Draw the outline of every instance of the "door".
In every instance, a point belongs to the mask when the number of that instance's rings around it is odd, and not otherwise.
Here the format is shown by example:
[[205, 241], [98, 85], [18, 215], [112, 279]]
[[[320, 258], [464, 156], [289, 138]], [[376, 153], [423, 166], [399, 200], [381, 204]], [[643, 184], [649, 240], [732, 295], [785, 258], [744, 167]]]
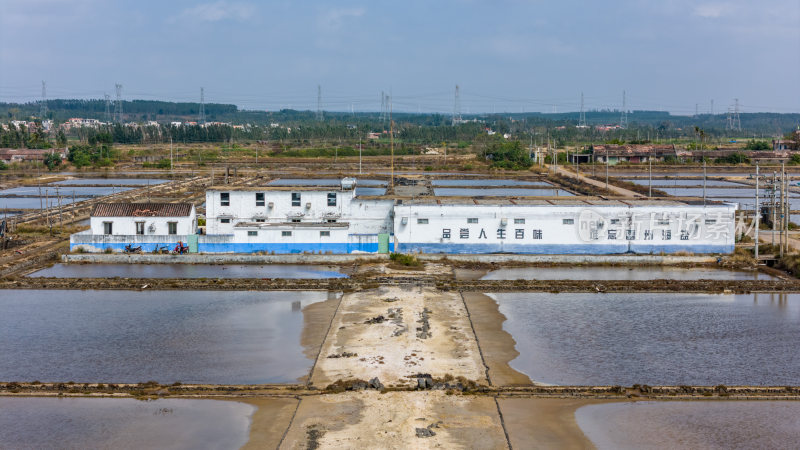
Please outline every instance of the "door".
[[384, 254], [389, 253], [389, 241], [390, 235], [387, 233], [379, 233], [378, 236], [378, 253], [382, 253]]
[[192, 253], [197, 253], [198, 251], [198, 235], [196, 234], [191, 234], [187, 236], [187, 243], [189, 248], [189, 252]]

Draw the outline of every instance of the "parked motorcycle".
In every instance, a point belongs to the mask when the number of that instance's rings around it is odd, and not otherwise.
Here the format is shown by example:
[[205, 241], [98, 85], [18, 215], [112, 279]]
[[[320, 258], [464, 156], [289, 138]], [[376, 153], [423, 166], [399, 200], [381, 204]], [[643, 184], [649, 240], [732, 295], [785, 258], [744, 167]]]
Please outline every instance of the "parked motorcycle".
[[130, 244], [129, 244], [125, 246], [124, 251], [124, 252], [128, 254], [132, 254], [136, 253], [137, 254], [141, 254], [142, 252], [142, 246], [134, 247]]
[[169, 249], [167, 245], [162, 245], [164, 246], [156, 246], [156, 247], [153, 251], [154, 254], [170, 254]]

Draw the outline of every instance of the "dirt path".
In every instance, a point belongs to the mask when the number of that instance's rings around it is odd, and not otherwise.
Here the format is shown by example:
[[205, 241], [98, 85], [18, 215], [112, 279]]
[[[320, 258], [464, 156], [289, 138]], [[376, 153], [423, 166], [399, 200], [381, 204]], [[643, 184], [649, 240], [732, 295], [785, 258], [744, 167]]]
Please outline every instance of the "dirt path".
[[463, 377], [486, 385], [485, 372], [462, 300], [457, 292], [439, 292], [430, 287], [392, 287], [344, 294], [311, 379], [313, 386], [324, 387], [337, 380], [356, 379], [369, 380], [376, 376], [386, 386], [399, 385], [408, 386], [416, 383], [416, 379], [410, 376], [420, 373], [430, 374], [434, 377], [442, 377], [447, 374]]
[[383, 394], [372, 391], [303, 398], [294, 420], [280, 449], [322, 448], [327, 449], [375, 448], [386, 449], [469, 448], [493, 449], [504, 449], [508, 448], [503, 428], [494, 399], [490, 397], [447, 395], [444, 391], [429, 392], [396, 392]]
[[[581, 181], [604, 190], [607, 184], [564, 169], [562, 168], [557, 168], [557, 173], [568, 177], [575, 178]], [[623, 197], [636, 198], [644, 197], [641, 194], [619, 187], [609, 183], [608, 189]]]

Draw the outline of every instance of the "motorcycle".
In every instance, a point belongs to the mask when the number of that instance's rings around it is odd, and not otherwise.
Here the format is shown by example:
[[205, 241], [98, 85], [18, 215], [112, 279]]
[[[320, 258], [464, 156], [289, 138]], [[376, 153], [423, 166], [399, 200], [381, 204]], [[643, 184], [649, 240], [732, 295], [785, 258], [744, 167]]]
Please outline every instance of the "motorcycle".
[[188, 245], [183, 245], [183, 243], [179, 241], [172, 252], [173, 255], [180, 254], [188, 253], [189, 249]]
[[129, 244], [125, 246], [124, 251], [125, 253], [130, 254], [141, 254], [142, 252], [142, 246], [134, 247], [133, 248], [131, 244]]
[[154, 254], [169, 254], [169, 250], [167, 245], [162, 245], [164, 246], [156, 246], [154, 250], [153, 251]]

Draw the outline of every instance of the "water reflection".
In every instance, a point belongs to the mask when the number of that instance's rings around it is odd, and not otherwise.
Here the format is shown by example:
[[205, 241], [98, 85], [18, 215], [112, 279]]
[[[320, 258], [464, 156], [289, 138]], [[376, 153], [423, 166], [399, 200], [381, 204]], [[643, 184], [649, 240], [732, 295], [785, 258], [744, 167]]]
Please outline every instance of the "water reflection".
[[247, 442], [249, 435], [249, 424], [256, 407], [243, 403], [228, 401], [181, 399], [161, 399], [153, 401], [142, 401], [131, 399], [93, 398], [18, 398], [0, 397], [0, 448], [45, 449], [65, 448], [76, 449], [100, 448], [153, 449], [238, 448]]
[[512, 367], [527, 374], [535, 381], [566, 385], [698, 384], [703, 385], [800, 385], [800, 358], [796, 358], [796, 343], [800, 336], [800, 294], [727, 295], [646, 293], [627, 294], [539, 293], [492, 293], [507, 320], [502, 327], [514, 337], [520, 356], [511, 362]]
[[575, 414], [575, 420], [586, 435], [598, 449], [687, 449], [716, 448], [720, 449], [795, 448], [800, 440], [800, 402], [792, 401], [663, 401], [659, 402], [636, 402], [589, 405], [579, 408]]

